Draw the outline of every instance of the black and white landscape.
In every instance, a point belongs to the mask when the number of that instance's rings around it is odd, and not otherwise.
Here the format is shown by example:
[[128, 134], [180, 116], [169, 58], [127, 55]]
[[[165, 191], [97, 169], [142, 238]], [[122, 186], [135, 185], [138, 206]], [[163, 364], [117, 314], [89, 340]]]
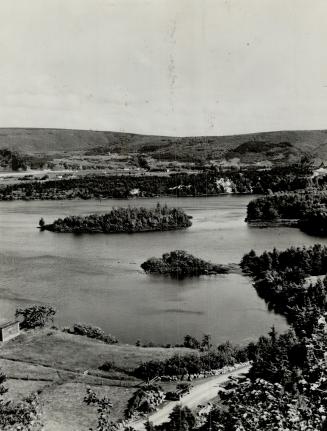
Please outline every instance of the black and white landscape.
[[0, 5], [1, 34], [0, 107], [0, 431], [115, 431], [325, 431], [327, 427], [327, 110], [325, 49], [327, 8], [323, 0], [312, 2], [285, 0], [71, 0], [43, 1], [4, 0]]

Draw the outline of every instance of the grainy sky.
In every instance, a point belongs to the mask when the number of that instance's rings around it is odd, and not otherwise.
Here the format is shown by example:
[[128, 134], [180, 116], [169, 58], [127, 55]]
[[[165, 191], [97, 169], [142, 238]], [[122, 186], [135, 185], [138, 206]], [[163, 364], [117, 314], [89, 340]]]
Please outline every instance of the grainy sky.
[[270, 130], [327, 128], [327, 0], [0, 0], [0, 127], [48, 127], [110, 130], [172, 135], [217, 135]]

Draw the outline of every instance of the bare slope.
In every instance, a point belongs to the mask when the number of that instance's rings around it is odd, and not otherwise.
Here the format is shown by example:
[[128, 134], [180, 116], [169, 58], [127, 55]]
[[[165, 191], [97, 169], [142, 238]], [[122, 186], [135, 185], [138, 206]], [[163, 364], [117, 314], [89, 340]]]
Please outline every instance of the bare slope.
[[1, 128], [0, 133], [0, 148], [14, 149], [24, 153], [47, 153], [86, 150], [93, 154], [108, 151], [112, 151], [125, 153], [130, 152], [146, 153], [160, 159], [171, 159], [188, 160], [206, 158], [206, 159], [239, 158], [243, 161], [252, 160], [258, 161], [264, 159], [285, 161], [300, 157], [305, 153], [323, 159], [327, 159], [327, 130], [301, 131], [291, 131], [269, 132], [251, 134], [211, 137], [168, 137], [132, 134], [116, 132], [78, 130], [50, 129]]

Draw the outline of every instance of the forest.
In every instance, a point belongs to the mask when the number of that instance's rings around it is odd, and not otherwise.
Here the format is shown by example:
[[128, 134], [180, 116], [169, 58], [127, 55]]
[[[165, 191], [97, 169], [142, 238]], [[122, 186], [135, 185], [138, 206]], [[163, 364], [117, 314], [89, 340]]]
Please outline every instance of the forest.
[[220, 171], [216, 166], [199, 173], [175, 173], [168, 175], [115, 175], [111, 176], [101, 175], [89, 175], [73, 178], [43, 181], [22, 182], [18, 184], [3, 185], [0, 189], [0, 200], [10, 200], [19, 199], [32, 200], [87, 199], [126, 198], [134, 196], [145, 197], [152, 197], [168, 195], [175, 196], [200, 196], [215, 195], [223, 193], [243, 193], [264, 194], [270, 192], [291, 191], [305, 188], [312, 184], [311, 171], [297, 166], [278, 167], [267, 170]]
[[321, 190], [311, 189], [294, 192], [282, 193], [278, 193], [258, 198], [252, 201], [248, 204], [246, 221], [251, 223], [260, 221], [267, 222], [272, 222], [276, 220], [286, 221], [291, 220], [295, 221], [294, 225], [298, 227], [305, 232], [313, 235], [322, 236], [327, 236], [327, 227], [326, 223], [327, 219], [327, 194], [326, 190]]
[[327, 203], [327, 192], [324, 190], [302, 190], [302, 191], [283, 193], [278, 193], [267, 196], [261, 197], [251, 201], [248, 205], [247, 210], [247, 221], [262, 220], [287, 219], [301, 219], [304, 214], [315, 208], [323, 208]]
[[190, 276], [208, 275], [215, 274], [224, 274], [228, 272], [228, 267], [221, 265], [211, 263], [199, 258], [197, 258], [190, 254], [182, 250], [176, 250], [163, 254], [161, 258], [151, 258], [141, 264], [142, 269], [147, 273], [169, 275], [176, 278], [182, 278]]
[[60, 233], [119, 233], [124, 232], [129, 233], [153, 231], [166, 231], [186, 228], [192, 225], [191, 218], [182, 210], [178, 208], [170, 208], [165, 205], [161, 205], [158, 203], [156, 207], [152, 208], [135, 207], [121, 208], [115, 208], [105, 214], [93, 214], [86, 216], [71, 216], [56, 220], [51, 224], [46, 224], [42, 218], [40, 221], [40, 229]]
[[244, 256], [241, 262], [242, 270], [254, 278], [254, 286], [259, 296], [267, 302], [269, 308], [286, 316], [288, 320], [298, 332], [302, 330], [311, 335], [315, 326], [316, 317], [324, 313], [327, 302], [327, 278], [319, 278], [314, 282], [308, 282], [308, 276], [325, 276], [327, 265], [327, 247], [317, 244], [311, 247], [291, 248], [284, 251], [274, 250], [270, 252], [266, 251], [258, 257], [253, 250]]

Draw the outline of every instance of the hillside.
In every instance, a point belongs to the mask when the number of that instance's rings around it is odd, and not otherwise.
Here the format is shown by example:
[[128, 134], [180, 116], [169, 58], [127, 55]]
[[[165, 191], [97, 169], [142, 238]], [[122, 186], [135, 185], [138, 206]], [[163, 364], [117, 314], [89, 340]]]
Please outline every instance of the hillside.
[[28, 154], [51, 154], [78, 151], [83, 151], [90, 155], [104, 154], [108, 151], [122, 153], [136, 152], [143, 153], [158, 159], [167, 160], [176, 160], [188, 161], [205, 159], [230, 160], [236, 158], [245, 163], [269, 160], [279, 162], [293, 161], [299, 159], [302, 155], [307, 154], [327, 161], [327, 130], [301, 131], [291, 131], [269, 132], [239, 135], [203, 137], [169, 137], [133, 134], [114, 132], [79, 130], [10, 128], [1, 128], [0, 133], [0, 149], [6, 148]]

